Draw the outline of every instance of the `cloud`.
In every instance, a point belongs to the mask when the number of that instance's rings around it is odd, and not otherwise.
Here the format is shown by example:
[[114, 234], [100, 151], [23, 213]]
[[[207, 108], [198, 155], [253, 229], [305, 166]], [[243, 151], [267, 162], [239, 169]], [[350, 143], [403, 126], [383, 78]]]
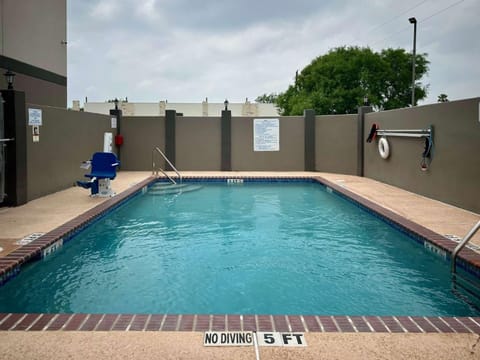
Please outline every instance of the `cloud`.
[[140, 2], [132, 0], [87, 0], [80, 2], [68, 2], [69, 10], [68, 22], [69, 42], [68, 55], [69, 99], [82, 99], [91, 83], [96, 86], [89, 89], [89, 99], [101, 101], [114, 97], [127, 97], [132, 101], [157, 101], [164, 98], [173, 101], [200, 101], [207, 97], [212, 101], [223, 101], [226, 96], [232, 101], [243, 101], [247, 97], [254, 100], [259, 94], [285, 91], [292, 82], [296, 71], [308, 65], [315, 57], [325, 54], [332, 48], [345, 45], [369, 46], [377, 51], [387, 47], [412, 49], [412, 29], [407, 17], [414, 15], [418, 20], [418, 52], [427, 52], [431, 69], [425, 83], [430, 83], [431, 95], [428, 101], [434, 103], [439, 92], [446, 92], [450, 98], [479, 96], [479, 85], [471, 79], [478, 77], [477, 63], [480, 56], [479, 43], [475, 37], [480, 31], [480, 24], [476, 19], [480, 9], [479, 2], [467, 0], [443, 13], [423, 21], [437, 11], [450, 5], [450, 0], [429, 1], [416, 8], [413, 15], [404, 12], [419, 2], [410, 0], [399, 2], [394, 0], [357, 2], [352, 0], [333, 1], [300, 0], [280, 4], [272, 0], [247, 0], [242, 2], [230, 0], [189, 1], [185, 0], [148, 0]]

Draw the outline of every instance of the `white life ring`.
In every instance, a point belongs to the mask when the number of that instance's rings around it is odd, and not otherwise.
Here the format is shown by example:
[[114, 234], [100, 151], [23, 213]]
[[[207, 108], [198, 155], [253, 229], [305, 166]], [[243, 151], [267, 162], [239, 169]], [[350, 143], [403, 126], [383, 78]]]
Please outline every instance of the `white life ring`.
[[387, 159], [389, 156], [390, 155], [389, 144], [386, 137], [382, 137], [379, 139], [378, 146], [378, 150], [380, 155], [383, 159]]

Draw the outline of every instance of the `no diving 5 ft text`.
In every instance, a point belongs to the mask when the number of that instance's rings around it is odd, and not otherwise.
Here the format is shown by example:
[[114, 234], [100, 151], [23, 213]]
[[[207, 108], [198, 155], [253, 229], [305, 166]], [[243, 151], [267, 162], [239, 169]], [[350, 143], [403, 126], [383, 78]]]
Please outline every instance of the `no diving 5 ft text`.
[[302, 347], [307, 346], [307, 344], [303, 333], [289, 333], [267, 332], [260, 332], [256, 333], [250, 332], [205, 332], [204, 337], [204, 346], [254, 346], [254, 336], [257, 336], [257, 342], [259, 346], [289, 346]]

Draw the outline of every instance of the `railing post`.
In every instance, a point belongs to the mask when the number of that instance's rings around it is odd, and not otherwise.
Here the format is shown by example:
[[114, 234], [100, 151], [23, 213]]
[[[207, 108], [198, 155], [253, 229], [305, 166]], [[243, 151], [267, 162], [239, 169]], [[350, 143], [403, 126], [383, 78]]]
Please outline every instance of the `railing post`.
[[315, 110], [309, 109], [304, 110], [304, 141], [305, 145], [304, 152], [304, 167], [305, 171], [316, 171], [316, 144], [315, 140], [316, 136], [316, 130], [315, 121], [316, 123], [315, 114]]
[[232, 171], [231, 158], [231, 124], [232, 118], [230, 110], [222, 110], [221, 115], [221, 171]]
[[[176, 110], [165, 110], [165, 150], [166, 156], [175, 166], [176, 158], [176, 150], [175, 152], [176, 146]], [[166, 163], [165, 168], [170, 171], [174, 169]]]
[[365, 124], [365, 114], [372, 112], [373, 108], [370, 106], [358, 106], [357, 127], [357, 170], [356, 175], [363, 177], [364, 175], [364, 148], [365, 138], [364, 134]]

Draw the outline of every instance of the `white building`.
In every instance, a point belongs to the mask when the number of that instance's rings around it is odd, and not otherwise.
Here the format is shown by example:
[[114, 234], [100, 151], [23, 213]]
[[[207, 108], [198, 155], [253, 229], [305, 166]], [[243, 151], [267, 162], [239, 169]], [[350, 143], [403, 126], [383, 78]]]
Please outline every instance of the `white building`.
[[[172, 103], [165, 101], [161, 101], [156, 103], [136, 102], [131, 102], [119, 101], [118, 106], [121, 109], [124, 116], [165, 116], [165, 110], [173, 110], [186, 116], [221, 116], [221, 111], [225, 109], [224, 103], [209, 103], [207, 99], [200, 103]], [[228, 110], [232, 111], [232, 116], [279, 116], [278, 109], [275, 104], [253, 103], [247, 100], [245, 103], [228, 103]], [[114, 108], [114, 103], [110, 102], [86, 102], [84, 105], [84, 111], [93, 113], [108, 114], [110, 110]], [[74, 101], [72, 110], [79, 110], [80, 105], [78, 101]]]

